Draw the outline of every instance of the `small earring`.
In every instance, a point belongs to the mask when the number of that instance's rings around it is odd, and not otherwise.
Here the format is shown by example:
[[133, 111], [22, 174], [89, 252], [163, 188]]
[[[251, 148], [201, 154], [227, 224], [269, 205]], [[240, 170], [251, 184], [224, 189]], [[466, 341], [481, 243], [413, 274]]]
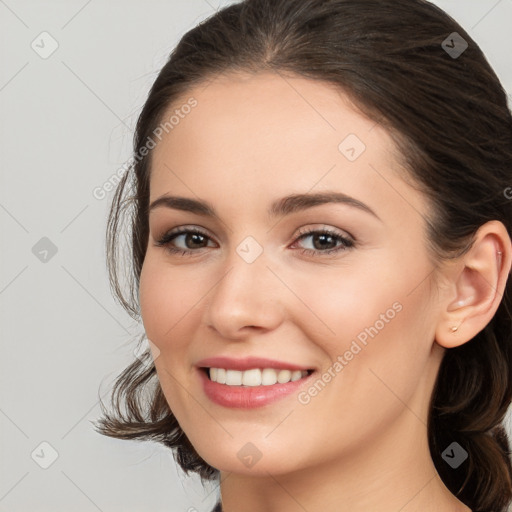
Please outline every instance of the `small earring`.
[[451, 328], [451, 332], [454, 333], [455, 333], [462, 324], [464, 320], [462, 320], [459, 324], [458, 326], [452, 326]]

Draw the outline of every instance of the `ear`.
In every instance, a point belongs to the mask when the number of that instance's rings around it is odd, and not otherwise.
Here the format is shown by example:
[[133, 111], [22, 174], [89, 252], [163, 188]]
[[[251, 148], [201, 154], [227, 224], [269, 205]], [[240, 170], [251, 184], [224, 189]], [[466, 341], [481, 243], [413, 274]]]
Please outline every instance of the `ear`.
[[498, 308], [502, 298], [511, 269], [512, 255], [512, 242], [503, 223], [493, 220], [481, 226], [476, 233], [470, 250], [448, 266], [443, 276], [447, 285], [443, 294], [439, 319], [436, 327], [435, 338], [438, 344], [446, 348], [451, 348], [462, 345], [476, 336], [490, 322]]

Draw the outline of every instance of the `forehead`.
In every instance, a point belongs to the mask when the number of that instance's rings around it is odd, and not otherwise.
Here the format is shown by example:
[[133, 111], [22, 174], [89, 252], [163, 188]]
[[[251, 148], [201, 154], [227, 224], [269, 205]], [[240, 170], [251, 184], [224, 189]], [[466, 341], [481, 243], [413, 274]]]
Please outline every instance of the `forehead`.
[[[364, 116], [340, 89], [328, 83], [301, 77], [271, 73], [261, 73], [256, 75], [244, 74], [223, 75], [190, 90], [172, 105], [163, 117], [164, 122], [173, 115], [180, 120], [162, 138], [152, 153], [150, 200], [170, 192], [216, 200], [215, 194], [223, 189], [226, 195], [238, 195], [245, 198], [244, 207], [249, 208], [265, 198], [281, 196], [293, 192], [318, 191], [335, 189], [372, 200], [385, 206], [391, 198], [397, 207], [400, 194], [408, 196], [406, 203], [414, 202], [419, 209], [423, 208], [422, 198], [401, 179], [402, 170], [397, 163], [395, 146], [389, 134], [378, 124]], [[191, 97], [197, 102], [193, 108], [182, 108]]]

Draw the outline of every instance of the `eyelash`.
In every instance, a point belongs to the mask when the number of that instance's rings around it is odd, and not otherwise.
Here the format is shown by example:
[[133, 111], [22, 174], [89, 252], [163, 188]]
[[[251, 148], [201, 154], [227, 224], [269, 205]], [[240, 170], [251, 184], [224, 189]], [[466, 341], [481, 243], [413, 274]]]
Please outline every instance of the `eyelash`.
[[[351, 249], [355, 246], [354, 240], [343, 236], [336, 232], [328, 229], [307, 229], [300, 232], [294, 243], [314, 234], [328, 235], [334, 238], [342, 244], [338, 247], [330, 249], [324, 251], [311, 249], [300, 249], [301, 254], [317, 256], [322, 255], [328, 255]], [[181, 256], [191, 256], [202, 248], [195, 250], [187, 249], [189, 250], [175, 248], [170, 246], [170, 242], [179, 236], [185, 234], [198, 234], [210, 239], [208, 235], [202, 231], [194, 228], [182, 229], [176, 232], [171, 231], [166, 234], [155, 244], [160, 247], [165, 247], [172, 254], [176, 254], [180, 253]]]

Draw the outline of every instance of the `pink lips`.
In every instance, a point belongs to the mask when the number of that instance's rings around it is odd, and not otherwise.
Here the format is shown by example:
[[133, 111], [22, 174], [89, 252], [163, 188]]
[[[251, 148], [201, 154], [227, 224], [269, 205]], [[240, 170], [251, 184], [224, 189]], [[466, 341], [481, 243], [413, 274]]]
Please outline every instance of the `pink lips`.
[[313, 374], [309, 375], [298, 380], [282, 384], [278, 383], [267, 386], [231, 386], [211, 381], [203, 368], [222, 368], [242, 371], [254, 368], [267, 368], [295, 370], [307, 370], [312, 368], [289, 363], [262, 358], [250, 357], [243, 359], [234, 359], [226, 357], [214, 357], [201, 360], [197, 364], [199, 377], [206, 395], [211, 401], [224, 407], [250, 409], [265, 406], [298, 391], [298, 389], [310, 382]]

